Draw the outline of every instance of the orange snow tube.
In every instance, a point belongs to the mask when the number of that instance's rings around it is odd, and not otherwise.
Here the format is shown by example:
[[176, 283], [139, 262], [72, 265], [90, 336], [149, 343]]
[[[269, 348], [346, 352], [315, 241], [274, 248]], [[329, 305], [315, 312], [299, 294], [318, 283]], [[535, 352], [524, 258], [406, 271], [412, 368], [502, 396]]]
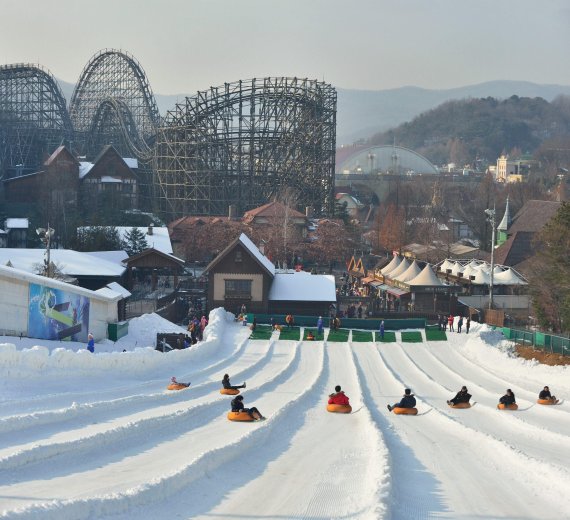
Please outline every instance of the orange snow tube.
[[236, 389], [230, 389], [222, 388], [221, 390], [220, 388], [220, 393], [224, 395], [238, 395], [240, 392], [240, 390]]
[[452, 408], [462, 409], [466, 409], [471, 407], [471, 404], [467, 402], [460, 402], [462, 403], [452, 404], [448, 405]]
[[188, 388], [188, 385], [177, 383], [172, 383], [168, 385], [167, 389], [170, 390], [182, 390]]
[[349, 405], [329, 404], [327, 406], [327, 410], [328, 412], [341, 413], [351, 413], [353, 408]]
[[232, 411], [228, 412], [227, 417], [230, 421], [247, 422], [252, 422], [255, 420], [246, 412], [235, 412]]
[[538, 404], [545, 405], [556, 405], [559, 401], [558, 399], [554, 400], [548, 399], [538, 399], [537, 402]]
[[401, 415], [417, 415], [418, 411], [417, 408], [405, 408], [395, 407], [391, 410], [396, 414]]
[[518, 405], [515, 403], [509, 405], [505, 405], [501, 403], [497, 405], [497, 408], [501, 410], [518, 410]]

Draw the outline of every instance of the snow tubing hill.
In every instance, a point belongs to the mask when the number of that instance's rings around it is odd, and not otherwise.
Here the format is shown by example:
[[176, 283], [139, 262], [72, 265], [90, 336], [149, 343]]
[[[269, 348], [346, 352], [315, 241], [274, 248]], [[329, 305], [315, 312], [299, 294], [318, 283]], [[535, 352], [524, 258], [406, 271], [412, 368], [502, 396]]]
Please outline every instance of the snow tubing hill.
[[471, 407], [471, 405], [472, 404], [463, 402], [461, 403], [454, 404], [450, 404], [448, 405], [452, 408], [462, 409], [466, 409]]
[[327, 410], [328, 412], [339, 413], [351, 413], [353, 408], [349, 405], [329, 404], [327, 406]]
[[185, 389], [189, 387], [189, 385], [176, 383], [178, 384], [169, 384], [167, 388], [167, 390], [181, 390]]
[[505, 405], [501, 403], [497, 405], [497, 408], [501, 410], [518, 410], [518, 406], [516, 403], [509, 405]]
[[554, 400], [546, 399], [538, 399], [537, 402], [538, 404], [545, 405], [556, 405], [559, 401], [558, 399]]
[[232, 411], [228, 412], [227, 417], [230, 421], [243, 422], [252, 422], [255, 420], [246, 412], [235, 412]]
[[238, 395], [240, 392], [240, 390], [236, 389], [230, 389], [222, 388], [221, 390], [220, 388], [220, 393], [226, 395]]
[[392, 411], [396, 414], [399, 415], [417, 415], [418, 411], [417, 408], [406, 408], [394, 407]]

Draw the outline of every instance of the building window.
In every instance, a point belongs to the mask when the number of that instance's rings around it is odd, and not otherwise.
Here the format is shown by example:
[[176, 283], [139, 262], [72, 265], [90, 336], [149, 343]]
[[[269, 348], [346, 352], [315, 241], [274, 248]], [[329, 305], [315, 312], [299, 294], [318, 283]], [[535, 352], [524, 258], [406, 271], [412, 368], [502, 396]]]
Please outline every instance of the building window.
[[238, 280], [225, 280], [225, 298], [251, 299], [251, 294], [252, 280], [244, 280], [240, 279]]
[[237, 263], [241, 263], [242, 261], [242, 252], [240, 251], [236, 251], [235, 256], [235, 262]]

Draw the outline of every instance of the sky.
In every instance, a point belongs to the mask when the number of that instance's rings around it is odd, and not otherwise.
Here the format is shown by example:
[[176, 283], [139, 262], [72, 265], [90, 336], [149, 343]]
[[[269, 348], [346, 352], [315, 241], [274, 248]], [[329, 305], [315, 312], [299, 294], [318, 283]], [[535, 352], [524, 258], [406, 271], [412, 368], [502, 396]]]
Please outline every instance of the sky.
[[166, 94], [192, 93], [212, 86], [247, 78], [269, 76], [297, 76], [324, 80], [339, 88], [381, 90], [411, 85], [431, 89], [451, 88], [495, 80], [524, 80], [537, 83], [570, 85], [567, 51], [570, 47], [570, 2], [565, 0], [319, 0], [163, 0], [0, 0], [0, 63], [39, 63], [59, 79], [75, 83], [91, 56], [103, 48], [125, 49], [140, 62], [155, 93]]

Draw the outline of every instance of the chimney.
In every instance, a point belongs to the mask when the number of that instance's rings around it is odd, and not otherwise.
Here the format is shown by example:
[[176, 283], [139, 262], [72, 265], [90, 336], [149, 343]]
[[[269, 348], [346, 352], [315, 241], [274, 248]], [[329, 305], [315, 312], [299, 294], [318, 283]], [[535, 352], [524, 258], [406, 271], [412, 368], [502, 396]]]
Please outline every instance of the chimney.
[[305, 211], [306, 218], [312, 218], [313, 216], [313, 208], [310, 206], [306, 206]]
[[232, 204], [230, 204], [228, 210], [228, 216], [230, 220], [235, 220], [237, 217], [237, 209], [236, 205]]
[[153, 235], [153, 229], [154, 225], [152, 222], [150, 225], [149, 223], [148, 230], [147, 234], [150, 236]]

